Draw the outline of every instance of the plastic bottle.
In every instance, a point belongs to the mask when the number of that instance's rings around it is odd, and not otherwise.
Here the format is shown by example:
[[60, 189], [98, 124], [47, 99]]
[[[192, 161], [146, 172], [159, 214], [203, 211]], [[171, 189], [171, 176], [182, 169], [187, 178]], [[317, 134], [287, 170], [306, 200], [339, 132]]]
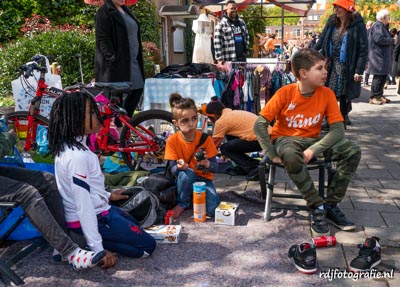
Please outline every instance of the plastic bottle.
[[193, 200], [194, 220], [196, 222], [205, 222], [206, 220], [206, 186], [205, 182], [196, 182], [194, 183], [193, 184]]

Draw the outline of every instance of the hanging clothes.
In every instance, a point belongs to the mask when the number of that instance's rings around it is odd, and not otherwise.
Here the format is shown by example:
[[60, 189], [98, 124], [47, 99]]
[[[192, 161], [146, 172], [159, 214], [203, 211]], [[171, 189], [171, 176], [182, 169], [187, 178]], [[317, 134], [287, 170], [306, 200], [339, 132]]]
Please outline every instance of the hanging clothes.
[[193, 20], [192, 31], [196, 34], [195, 41], [193, 50], [192, 63], [208, 63], [212, 64], [214, 62], [212, 54], [211, 46], [212, 36], [212, 23], [205, 14], [200, 14], [197, 20]]

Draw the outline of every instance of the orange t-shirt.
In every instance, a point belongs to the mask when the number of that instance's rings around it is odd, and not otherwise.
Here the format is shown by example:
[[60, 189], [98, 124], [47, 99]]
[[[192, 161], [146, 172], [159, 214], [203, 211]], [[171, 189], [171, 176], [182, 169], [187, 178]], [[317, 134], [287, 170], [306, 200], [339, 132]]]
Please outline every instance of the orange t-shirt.
[[269, 38], [265, 44], [264, 47], [267, 52], [274, 51], [275, 49], [274, 43], [274, 39], [273, 38]]
[[183, 159], [185, 163], [189, 163], [189, 167], [194, 170], [196, 175], [202, 177], [213, 180], [213, 173], [209, 172], [203, 173], [203, 170], [198, 170], [194, 167], [197, 163], [193, 153], [200, 151], [200, 148], [205, 148], [206, 158], [212, 158], [219, 154], [211, 137], [209, 136], [203, 144], [196, 149], [195, 149], [199, 142], [201, 137], [202, 133], [201, 131], [196, 131], [195, 139], [191, 142], [186, 142], [183, 137], [180, 131], [168, 137], [166, 147], [164, 158], [166, 160], [174, 160]]
[[301, 95], [298, 88], [298, 84], [294, 83], [283, 87], [278, 90], [261, 111], [260, 114], [269, 121], [277, 119], [272, 129], [271, 140], [285, 136], [293, 136], [318, 138], [320, 133], [323, 119], [326, 115], [329, 124], [344, 121], [337, 103], [336, 97], [332, 90], [324, 86], [316, 88], [314, 94], [310, 97], [306, 97]]
[[234, 136], [247, 141], [253, 141], [257, 140], [256, 136], [253, 130], [255, 123], [257, 119], [257, 115], [253, 113], [247, 111], [241, 110], [233, 110], [229, 108], [223, 108], [221, 117], [215, 122], [215, 124], [212, 138], [223, 138], [227, 135]]

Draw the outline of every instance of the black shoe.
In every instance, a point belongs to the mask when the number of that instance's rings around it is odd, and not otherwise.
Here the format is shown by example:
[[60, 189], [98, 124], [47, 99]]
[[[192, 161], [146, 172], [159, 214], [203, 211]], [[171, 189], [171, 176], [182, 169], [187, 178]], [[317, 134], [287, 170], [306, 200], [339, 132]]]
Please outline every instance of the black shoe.
[[246, 177], [246, 180], [251, 181], [258, 181], [259, 179], [259, 173], [258, 168], [259, 167], [255, 168], [249, 171], [249, 172]]
[[322, 210], [318, 208], [316, 208], [311, 210], [310, 215], [310, 219], [312, 236], [315, 237], [326, 235], [329, 235], [330, 231], [329, 226], [326, 219], [326, 209]]
[[344, 231], [350, 231], [355, 229], [356, 225], [348, 220], [343, 212], [336, 206], [334, 207], [328, 207], [327, 210], [327, 219], [335, 226], [340, 229]]
[[379, 238], [375, 237], [370, 237], [372, 238], [367, 238], [363, 244], [358, 245], [359, 251], [358, 256], [351, 261], [349, 270], [353, 272], [358, 272], [367, 271], [380, 264], [381, 260], [381, 248], [379, 242]]
[[297, 269], [302, 272], [306, 274], [313, 274], [317, 272], [317, 268], [316, 251], [315, 245], [311, 243], [301, 243], [303, 244], [295, 245], [291, 246], [288, 252], [288, 257]]

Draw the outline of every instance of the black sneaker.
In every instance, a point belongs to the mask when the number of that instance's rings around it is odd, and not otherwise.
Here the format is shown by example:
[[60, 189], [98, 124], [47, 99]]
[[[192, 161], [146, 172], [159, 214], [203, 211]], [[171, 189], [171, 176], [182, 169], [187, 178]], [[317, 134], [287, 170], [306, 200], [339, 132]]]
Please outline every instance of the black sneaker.
[[322, 210], [318, 208], [316, 208], [311, 210], [310, 215], [311, 230], [313, 237], [316, 237], [330, 234], [329, 226], [326, 219], [326, 209]]
[[327, 210], [327, 219], [335, 226], [340, 229], [344, 231], [350, 231], [355, 229], [356, 225], [348, 220], [343, 212], [336, 206], [332, 207], [328, 207]]
[[363, 244], [358, 245], [359, 251], [358, 256], [351, 261], [349, 270], [353, 272], [358, 272], [367, 271], [380, 264], [381, 260], [381, 248], [379, 242], [379, 238], [375, 237], [370, 237], [372, 238], [367, 238]]
[[300, 244], [291, 246], [288, 252], [288, 257], [297, 269], [303, 273], [308, 274], [313, 274], [317, 272], [316, 249], [314, 244], [310, 243], [304, 243]]

